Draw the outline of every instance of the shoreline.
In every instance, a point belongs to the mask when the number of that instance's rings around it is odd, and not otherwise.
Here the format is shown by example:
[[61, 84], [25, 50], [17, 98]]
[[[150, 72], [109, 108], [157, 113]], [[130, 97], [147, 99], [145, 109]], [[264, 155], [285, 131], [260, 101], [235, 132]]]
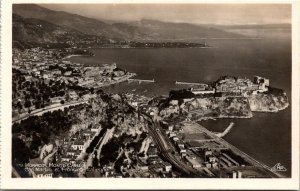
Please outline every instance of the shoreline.
[[80, 55], [72, 54], [74, 55], [69, 55], [63, 58], [62, 59], [62, 60], [67, 59], [74, 57], [84, 56], [86, 55]]
[[277, 176], [277, 178], [286, 178], [286, 176], [282, 174], [275, 171], [272, 171], [270, 167], [267, 165], [255, 159], [246, 153], [242, 151], [235, 146], [231, 144], [222, 138], [216, 135], [211, 131], [206, 128], [200, 124], [196, 122], [197, 123], [193, 123], [196, 125], [204, 132], [206, 133], [213, 138], [217, 140], [222, 144], [230, 149], [235, 153], [239, 155], [254, 166], [261, 167], [269, 171], [269, 173], [270, 173]]
[[93, 55], [85, 55], [75, 54], [71, 54], [73, 55], [69, 55], [63, 58], [62, 59], [62, 60], [69, 59], [73, 57], [82, 57], [80, 56], [85, 57], [89, 57]]

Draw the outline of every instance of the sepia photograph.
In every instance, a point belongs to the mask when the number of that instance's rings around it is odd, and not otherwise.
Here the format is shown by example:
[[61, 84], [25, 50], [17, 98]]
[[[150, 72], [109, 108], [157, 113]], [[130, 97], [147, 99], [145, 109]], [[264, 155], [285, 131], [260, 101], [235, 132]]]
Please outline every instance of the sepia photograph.
[[[11, 152], [0, 154], [9, 155], [10, 161], [8, 174], [12, 181], [48, 179], [55, 183], [56, 178], [70, 178], [74, 181], [85, 179], [106, 181], [112, 179], [133, 180], [171, 179], [182, 180], [248, 180], [291, 179], [294, 169], [293, 153], [292, 114], [293, 86], [292, 3], [243, 4], [239, 3], [91, 3], [62, 3], [11, 3], [11, 46], [11, 63], [9, 72], [10, 108], [11, 125], [6, 125]], [[299, 151], [299, 144], [293, 147]]]

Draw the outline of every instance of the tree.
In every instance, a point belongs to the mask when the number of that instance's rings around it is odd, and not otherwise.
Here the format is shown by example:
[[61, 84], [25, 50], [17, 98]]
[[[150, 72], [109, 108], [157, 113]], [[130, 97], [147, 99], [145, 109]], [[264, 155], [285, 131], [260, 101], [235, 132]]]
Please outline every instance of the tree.
[[32, 105], [30, 100], [26, 100], [24, 106], [29, 109], [27, 110], [30, 111], [30, 109], [31, 105]]

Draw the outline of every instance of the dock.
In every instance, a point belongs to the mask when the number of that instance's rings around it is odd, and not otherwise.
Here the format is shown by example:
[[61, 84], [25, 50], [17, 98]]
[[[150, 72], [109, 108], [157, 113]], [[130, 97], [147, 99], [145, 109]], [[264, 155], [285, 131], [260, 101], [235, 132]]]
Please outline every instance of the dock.
[[175, 81], [175, 85], [194, 85], [208, 87], [208, 85], [203, 83], [188, 82], [185, 82]]
[[221, 133], [216, 133], [215, 132], [216, 136], [220, 137], [220, 138], [225, 136], [226, 134], [230, 132], [230, 131], [234, 125], [234, 124], [232, 121], [227, 128]]

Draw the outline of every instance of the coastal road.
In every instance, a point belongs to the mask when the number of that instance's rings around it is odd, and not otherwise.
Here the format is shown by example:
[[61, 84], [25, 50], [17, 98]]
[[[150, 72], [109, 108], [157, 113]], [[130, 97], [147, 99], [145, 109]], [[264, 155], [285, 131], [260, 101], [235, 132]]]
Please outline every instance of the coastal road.
[[53, 111], [61, 109], [65, 109], [63, 108], [68, 107], [81, 104], [84, 103], [88, 102], [86, 100], [84, 101], [80, 101], [71, 103], [67, 103], [62, 105], [62, 104], [46, 108], [40, 109], [35, 110], [30, 113], [23, 115], [20, 116], [12, 119], [12, 123], [18, 122], [27, 118], [31, 116], [39, 116], [47, 112]]

